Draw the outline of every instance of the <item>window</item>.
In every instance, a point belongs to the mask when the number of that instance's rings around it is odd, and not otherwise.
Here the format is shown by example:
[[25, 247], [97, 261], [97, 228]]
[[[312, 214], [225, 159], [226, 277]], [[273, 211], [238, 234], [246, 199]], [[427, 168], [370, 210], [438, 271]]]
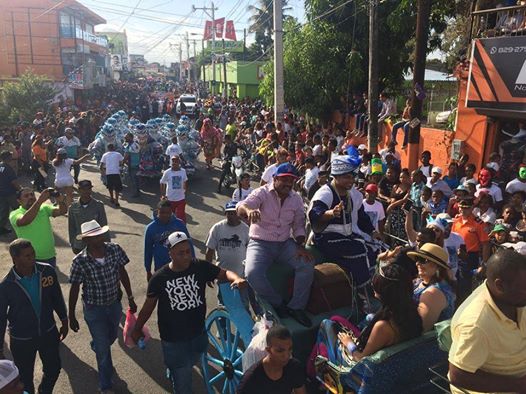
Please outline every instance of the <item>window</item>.
[[94, 30], [93, 25], [86, 23], [85, 26], [85, 31], [91, 34], [94, 34]]
[[60, 12], [60, 32], [61, 36], [66, 38], [70, 38], [74, 37], [75, 32], [74, 31], [73, 21], [71, 15], [68, 14], [64, 12]]

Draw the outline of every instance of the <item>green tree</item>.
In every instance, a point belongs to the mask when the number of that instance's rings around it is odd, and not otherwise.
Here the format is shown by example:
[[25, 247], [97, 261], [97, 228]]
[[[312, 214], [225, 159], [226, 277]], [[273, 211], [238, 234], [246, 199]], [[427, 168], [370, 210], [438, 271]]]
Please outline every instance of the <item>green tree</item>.
[[40, 110], [47, 110], [53, 98], [57, 93], [50, 81], [46, 77], [34, 74], [31, 69], [22, 75], [18, 81], [5, 84], [1, 92], [0, 100], [1, 112], [5, 111], [10, 121], [15, 122], [21, 119], [30, 120]]
[[[328, 118], [332, 110], [338, 108], [352, 92], [364, 92], [367, 88], [368, 52], [368, 2], [364, 0], [345, 2], [338, 0], [305, 0], [307, 24], [301, 25], [289, 23], [284, 24], [284, 55], [285, 101], [289, 107], [303, 111], [309, 115], [321, 119]], [[380, 90], [386, 89], [395, 93], [401, 90], [405, 72], [411, 68], [416, 24], [416, 0], [386, 0], [381, 2], [378, 11], [379, 46], [380, 62], [379, 78]], [[430, 22], [430, 30], [429, 51], [440, 48], [442, 34], [447, 25], [448, 18], [455, 12], [455, 0], [443, 0], [434, 2]], [[267, 100], [272, 97], [271, 84], [266, 82], [272, 73], [267, 73], [261, 88], [261, 92]]]
[[[258, 0], [256, 5], [248, 5], [247, 10], [252, 13], [249, 19], [250, 24], [249, 29], [249, 33], [255, 33], [255, 45], [260, 55], [265, 54], [269, 49], [273, 42], [272, 37], [274, 19], [273, 16], [273, 0]], [[283, 0], [283, 19], [289, 18], [285, 11], [289, 11], [292, 8], [287, 6], [288, 0]]]

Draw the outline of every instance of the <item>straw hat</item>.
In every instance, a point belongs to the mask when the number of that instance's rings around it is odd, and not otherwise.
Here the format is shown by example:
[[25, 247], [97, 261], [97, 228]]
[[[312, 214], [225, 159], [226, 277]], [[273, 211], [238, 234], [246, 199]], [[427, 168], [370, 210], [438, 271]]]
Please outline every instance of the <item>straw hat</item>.
[[101, 227], [99, 223], [95, 220], [92, 220], [81, 224], [81, 234], [77, 235], [77, 240], [81, 240], [87, 237], [92, 237], [100, 235], [105, 233], [109, 231], [109, 227], [105, 226]]
[[446, 269], [450, 268], [448, 264], [448, 255], [445, 249], [435, 244], [429, 243], [425, 243], [419, 250], [415, 251], [411, 251], [407, 253], [408, 257], [415, 261], [419, 258], [422, 258], [431, 261], [440, 266]]

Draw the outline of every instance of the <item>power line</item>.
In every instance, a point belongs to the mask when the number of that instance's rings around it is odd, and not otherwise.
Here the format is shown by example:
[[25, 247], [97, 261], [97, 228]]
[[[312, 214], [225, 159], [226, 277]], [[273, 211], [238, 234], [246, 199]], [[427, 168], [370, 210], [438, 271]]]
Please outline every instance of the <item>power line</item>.
[[117, 30], [121, 31], [126, 24], [130, 18], [132, 16], [133, 16], [138, 7], [142, 1], [143, 0], [138, 0], [138, 1], [135, 6], [132, 10], [130, 14], [129, 15], [122, 24], [120, 28]]

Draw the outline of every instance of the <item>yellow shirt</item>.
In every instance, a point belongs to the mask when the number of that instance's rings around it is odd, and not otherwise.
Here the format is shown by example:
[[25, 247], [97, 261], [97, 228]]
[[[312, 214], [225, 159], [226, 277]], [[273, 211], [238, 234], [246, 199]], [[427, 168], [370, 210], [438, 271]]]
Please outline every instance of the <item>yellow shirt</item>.
[[[470, 296], [459, 308], [452, 318], [451, 326], [452, 344], [449, 354], [449, 362], [457, 367], [473, 374], [479, 369], [490, 373], [519, 377], [526, 375], [526, 308], [518, 308], [517, 315], [518, 324], [506, 317], [496, 305], [490, 295], [485, 281]], [[461, 391], [451, 387], [452, 394], [461, 394]], [[469, 392], [475, 394], [474, 390]]]

